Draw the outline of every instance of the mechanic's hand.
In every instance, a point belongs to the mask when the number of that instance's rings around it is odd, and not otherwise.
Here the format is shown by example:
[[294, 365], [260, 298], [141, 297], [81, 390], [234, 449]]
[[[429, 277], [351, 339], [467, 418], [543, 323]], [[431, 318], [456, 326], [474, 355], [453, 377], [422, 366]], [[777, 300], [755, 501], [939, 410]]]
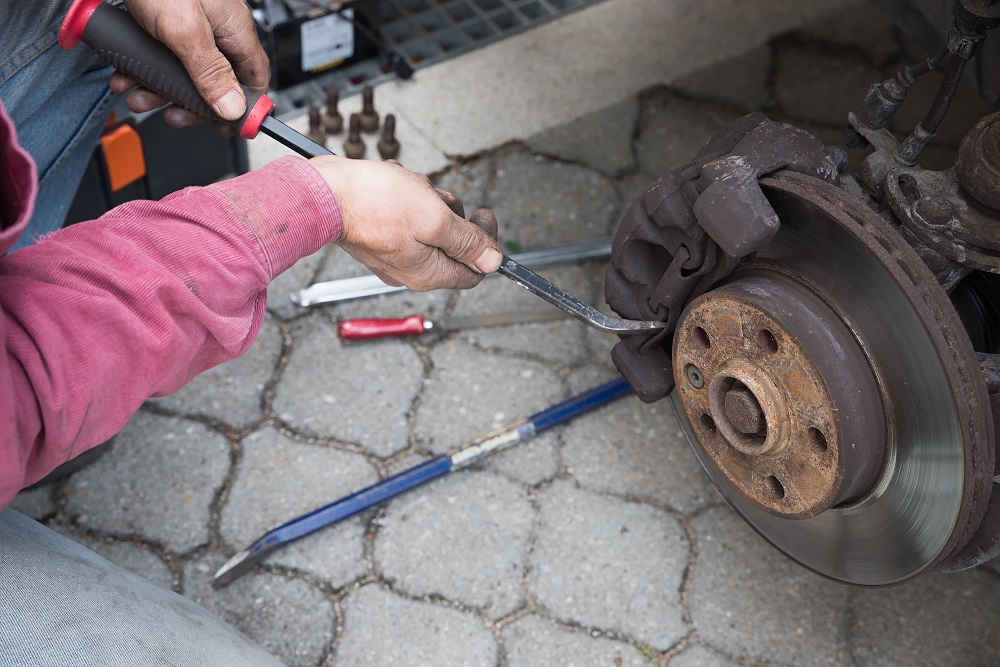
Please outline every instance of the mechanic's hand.
[[[266, 92], [270, 74], [269, 62], [256, 34], [252, 17], [245, 3], [240, 0], [124, 0], [131, 15], [144, 29], [174, 52], [185, 66], [201, 96], [219, 116], [231, 120], [239, 119], [246, 110], [246, 100], [239, 81], [255, 92]], [[166, 99], [144, 88], [139, 88], [128, 97], [127, 104], [134, 113], [148, 111], [168, 103]], [[181, 127], [202, 122], [204, 118], [179, 107], [173, 107], [165, 112], [164, 119], [170, 126]], [[115, 93], [123, 93], [138, 84], [121, 73], [115, 73], [109, 84]], [[218, 125], [223, 134], [231, 134], [233, 130], [227, 126]]]
[[416, 291], [444, 288], [472, 288], [485, 276], [499, 269], [501, 252], [496, 241], [496, 220], [491, 211], [482, 208], [474, 213], [471, 222], [464, 220], [462, 203], [452, 194], [435, 189], [427, 178], [407, 170], [395, 162], [362, 161], [323, 155], [309, 160], [330, 185], [341, 208], [344, 228], [339, 244], [389, 285], [404, 285]]

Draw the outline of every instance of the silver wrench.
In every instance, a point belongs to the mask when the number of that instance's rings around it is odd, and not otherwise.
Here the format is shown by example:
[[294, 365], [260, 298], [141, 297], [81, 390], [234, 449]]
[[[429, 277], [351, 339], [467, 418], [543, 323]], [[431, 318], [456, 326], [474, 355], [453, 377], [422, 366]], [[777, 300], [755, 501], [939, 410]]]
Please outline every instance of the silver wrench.
[[642, 334], [656, 331], [666, 327], [666, 322], [654, 321], [628, 320], [607, 315], [556, 286], [546, 279], [504, 254], [498, 272], [579, 320], [600, 331], [618, 334]]

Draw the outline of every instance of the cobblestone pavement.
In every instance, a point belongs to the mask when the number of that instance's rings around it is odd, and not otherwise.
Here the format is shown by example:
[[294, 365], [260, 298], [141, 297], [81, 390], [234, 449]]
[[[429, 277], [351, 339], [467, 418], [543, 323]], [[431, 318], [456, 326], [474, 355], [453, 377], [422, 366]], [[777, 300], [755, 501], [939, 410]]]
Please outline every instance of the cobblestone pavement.
[[[304, 311], [291, 305], [286, 294], [316, 280], [358, 275], [363, 270], [342, 252], [330, 247], [296, 265], [271, 287], [270, 316], [246, 357], [206, 373], [174, 396], [152, 401], [127, 425], [111, 452], [64, 483], [22, 494], [14, 506], [81, 541], [111, 560], [201, 602], [293, 666], [397, 665], [648, 665], [723, 667], [734, 665], [994, 665], [1000, 663], [1000, 576], [990, 566], [955, 575], [934, 575], [886, 591], [856, 589], [815, 577], [771, 549], [725, 505], [693, 458], [666, 406], [628, 398], [485, 462], [287, 548], [222, 592], [212, 590], [209, 579], [219, 565], [269, 527], [614, 376], [608, 353], [614, 339], [567, 320], [354, 344], [339, 342], [334, 327], [339, 318], [423, 313], [435, 316], [545, 309], [543, 302], [497, 277], [466, 293], [403, 293]], [[841, 121], [871, 82], [896, 69], [903, 42], [877, 14], [866, 12], [775, 39], [770, 45], [544, 134], [462, 161], [440, 176], [440, 186], [458, 193], [470, 209], [487, 204], [497, 212], [504, 244], [527, 249], [608, 236], [628, 203], [656, 177], [691, 156], [721, 124], [755, 108], [798, 121], [822, 137], [837, 140]], [[594, 263], [545, 270], [557, 283], [592, 303], [602, 303], [602, 265]], [[942, 161], [984, 106], [970, 94], [955, 104], [943, 142], [928, 158]], [[924, 83], [914, 95], [926, 104], [935, 85]]]

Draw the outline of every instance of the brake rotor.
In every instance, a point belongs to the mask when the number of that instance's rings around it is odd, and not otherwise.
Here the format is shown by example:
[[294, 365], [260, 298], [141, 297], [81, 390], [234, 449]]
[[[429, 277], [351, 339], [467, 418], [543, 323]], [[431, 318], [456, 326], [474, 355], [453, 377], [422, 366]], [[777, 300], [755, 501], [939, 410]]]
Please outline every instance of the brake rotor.
[[799, 173], [781, 172], [760, 182], [782, 225], [773, 241], [738, 268], [725, 284], [687, 305], [675, 331], [673, 356], [676, 389], [670, 396], [688, 440], [709, 476], [734, 508], [770, 543], [806, 567], [831, 579], [868, 586], [898, 584], [933, 568], [964, 545], [981, 521], [989, 496], [994, 464], [993, 427], [985, 385], [971, 344], [949, 299], [922, 261], [889, 222], [838, 188]]

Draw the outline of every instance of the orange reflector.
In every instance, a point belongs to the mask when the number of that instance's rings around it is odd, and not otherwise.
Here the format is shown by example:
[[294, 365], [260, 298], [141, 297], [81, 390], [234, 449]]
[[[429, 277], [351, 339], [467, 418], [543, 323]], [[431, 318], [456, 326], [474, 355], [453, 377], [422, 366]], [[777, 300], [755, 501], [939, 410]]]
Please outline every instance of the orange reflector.
[[146, 166], [140, 137], [135, 129], [127, 124], [123, 124], [118, 127], [102, 135], [100, 140], [102, 145], [111, 191], [115, 192], [146, 176]]

